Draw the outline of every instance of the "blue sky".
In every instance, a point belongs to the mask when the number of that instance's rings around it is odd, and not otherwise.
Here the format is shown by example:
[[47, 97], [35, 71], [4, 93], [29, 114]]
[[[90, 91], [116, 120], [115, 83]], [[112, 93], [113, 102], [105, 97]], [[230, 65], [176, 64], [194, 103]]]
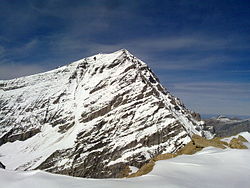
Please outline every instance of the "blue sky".
[[145, 61], [159, 77], [163, 85], [175, 95], [183, 100], [187, 107], [203, 114], [221, 114], [244, 115], [250, 116], [250, 1], [242, 0], [166, 0], [162, 1], [158, 0], [83, 0], [1, 0], [0, 9], [0, 79], [9, 79], [25, 75], [46, 71], [79, 59], [88, 56], [101, 52], [112, 52], [124, 48], [128, 49], [132, 54]]

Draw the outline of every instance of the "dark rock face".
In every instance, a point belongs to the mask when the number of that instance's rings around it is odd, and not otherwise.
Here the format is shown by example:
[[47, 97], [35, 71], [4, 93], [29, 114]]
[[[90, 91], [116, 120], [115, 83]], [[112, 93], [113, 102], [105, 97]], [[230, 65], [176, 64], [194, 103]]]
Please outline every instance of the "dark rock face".
[[[151, 152], [151, 156], [157, 155], [163, 152], [165, 148], [160, 146], [166, 142], [176, 137], [180, 133], [185, 131], [181, 125], [177, 121], [176, 124], [172, 124], [158, 132], [156, 132], [151, 135], [146, 135], [139, 140], [134, 140], [123, 146], [118, 149], [114, 150], [108, 147], [110, 142], [105, 143], [99, 141], [102, 140], [102, 134], [97, 135], [90, 141], [83, 138], [87, 136], [83, 135], [76, 140], [92, 145], [92, 143], [98, 143], [92, 147], [88, 149], [80, 143], [76, 146], [77, 150], [73, 149], [69, 150], [56, 151], [44, 162], [37, 169], [45, 169], [48, 171], [56, 173], [58, 172], [58, 167], [56, 164], [61, 157], [67, 153], [69, 153], [74, 160], [73, 160], [69, 169], [64, 169], [61, 173], [68, 175], [75, 176], [84, 177], [101, 178], [118, 177], [122, 177], [122, 170], [127, 166], [134, 166], [139, 168], [149, 160], [140, 153], [136, 153], [136, 148], [134, 154], [128, 158], [128, 163], [120, 162], [110, 165], [109, 163], [118, 159], [122, 157], [122, 154], [129, 150], [137, 147], [141, 145], [148, 148], [159, 145], [156, 151]], [[175, 141], [175, 151], [182, 147], [183, 142], [178, 142], [178, 140], [181, 140], [188, 136], [184, 134], [179, 139]], [[83, 159], [81, 158], [80, 154], [88, 152], [91, 153]], [[105, 147], [105, 149], [101, 151], [96, 151], [99, 149]], [[99, 169], [103, 169], [101, 173], [97, 173]], [[108, 161], [104, 164], [103, 161]], [[110, 138], [112, 135], [110, 133]]]
[[4, 164], [3, 166], [3, 163], [0, 162], [0, 168], [5, 169], [6, 168]]
[[191, 113], [193, 118], [198, 121], [201, 121], [201, 117], [199, 113], [193, 112]]
[[[16, 157], [24, 156], [21, 164], [14, 164], [10, 162], [10, 168], [22, 170], [40, 169], [55, 173], [65, 174], [73, 176], [98, 178], [119, 177], [124, 176], [124, 171], [130, 166], [140, 167], [156, 155], [163, 153], [171, 153], [177, 151], [190, 141], [193, 134], [204, 136], [211, 136], [204, 128], [203, 124], [198, 115], [189, 111], [178, 98], [173, 96], [160, 84], [158, 79], [145, 63], [136, 58], [125, 49], [111, 54], [101, 54], [81, 60], [55, 70], [40, 74], [8, 81], [0, 81], [0, 146], [0, 157], [7, 161], [9, 155]], [[3, 148], [7, 142], [14, 142], [7, 146], [12, 148], [16, 151], [5, 154]]]
[[12, 129], [13, 130], [11, 130], [3, 136], [0, 139], [0, 147], [3, 143], [4, 144], [8, 142], [13, 142], [17, 140], [22, 141], [23, 141], [31, 137], [40, 132], [40, 129], [31, 129], [18, 134], [14, 134], [12, 133], [16, 131]]
[[212, 118], [205, 120], [205, 122], [207, 127], [210, 127], [211, 132], [215, 134], [216, 136], [221, 137], [225, 137], [235, 135], [246, 131], [250, 132], [250, 120], [241, 120], [231, 119], [227, 118], [227, 120], [221, 120], [221, 118]]

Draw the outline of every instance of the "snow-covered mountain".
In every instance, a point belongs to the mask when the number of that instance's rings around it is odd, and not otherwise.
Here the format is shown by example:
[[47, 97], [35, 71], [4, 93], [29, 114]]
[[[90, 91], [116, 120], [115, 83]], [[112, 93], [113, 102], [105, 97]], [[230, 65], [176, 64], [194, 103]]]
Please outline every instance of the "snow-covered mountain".
[[207, 129], [210, 129], [210, 131], [220, 137], [229, 136], [235, 135], [241, 133], [239, 132], [243, 132], [247, 131], [250, 132], [250, 119], [243, 119], [231, 118], [223, 116], [220, 116], [212, 118], [208, 119], [205, 119], [205, 121]]
[[0, 161], [9, 169], [27, 170], [40, 169], [55, 173], [65, 174], [74, 176], [99, 178], [110, 177], [122, 177], [129, 166], [140, 167], [152, 157], [161, 153], [168, 153], [175, 152], [189, 142], [193, 134], [209, 137], [210, 133], [204, 130], [204, 123], [198, 119], [196, 115], [188, 110], [179, 99], [173, 96], [160, 84], [158, 79], [146, 64], [132, 55], [126, 50], [120, 50], [110, 54], [100, 54], [79, 60], [70, 64], [48, 72], [6, 81], [0, 81]]

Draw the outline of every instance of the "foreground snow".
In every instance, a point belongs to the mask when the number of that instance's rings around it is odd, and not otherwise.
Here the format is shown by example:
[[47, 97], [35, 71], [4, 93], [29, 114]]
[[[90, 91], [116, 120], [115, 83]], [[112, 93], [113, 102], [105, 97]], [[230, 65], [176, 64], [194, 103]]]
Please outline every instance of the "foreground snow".
[[[28, 188], [45, 188], [74, 188], [78, 187], [95, 188], [113, 188], [111, 187], [117, 188], [138, 187], [143, 186], [144, 188], [167, 187], [195, 187], [199, 188], [212, 187], [236, 187], [247, 188], [250, 184], [250, 167], [249, 163], [250, 155], [250, 149], [245, 150], [227, 149], [225, 150], [209, 147], [193, 155], [184, 155], [170, 160], [158, 161], [152, 172], [147, 175], [138, 178], [122, 179], [84, 179], [52, 174], [40, 171], [21, 172], [5, 170], [0, 170], [0, 186], [6, 188], [19, 188], [23, 187]], [[240, 133], [249, 141], [250, 141], [250, 133]], [[245, 144], [250, 148], [250, 143]]]

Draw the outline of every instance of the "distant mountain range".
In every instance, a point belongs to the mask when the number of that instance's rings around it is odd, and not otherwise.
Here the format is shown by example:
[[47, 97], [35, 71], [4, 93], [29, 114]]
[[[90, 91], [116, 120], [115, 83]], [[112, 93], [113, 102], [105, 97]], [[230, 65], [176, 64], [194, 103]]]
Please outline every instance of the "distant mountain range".
[[230, 136], [238, 134], [238, 133], [247, 131], [250, 132], [250, 119], [228, 118], [230, 117], [222, 116], [218, 116], [208, 119], [206, 119], [204, 120], [208, 129], [217, 136], [219, 137]]
[[250, 119], [250, 115], [239, 115], [225, 114], [200, 114], [202, 119], [206, 119], [215, 118], [219, 116], [222, 116], [235, 119], [235, 118], [240, 119]]

